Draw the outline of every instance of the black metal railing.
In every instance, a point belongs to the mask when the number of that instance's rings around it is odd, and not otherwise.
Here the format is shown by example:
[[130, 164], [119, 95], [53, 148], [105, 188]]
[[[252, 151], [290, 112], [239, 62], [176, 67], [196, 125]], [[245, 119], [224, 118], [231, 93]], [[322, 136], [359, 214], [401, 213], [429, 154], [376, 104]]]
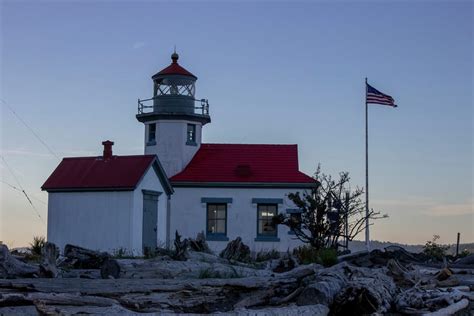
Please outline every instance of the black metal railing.
[[[157, 98], [155, 97], [156, 98], [142, 99], [138, 99], [138, 114], [143, 114], [150, 113], [154, 112], [155, 105], [154, 107], [153, 102]], [[209, 104], [207, 99], [193, 99], [196, 105], [197, 102], [197, 106], [194, 107], [194, 114], [198, 114], [202, 115], [209, 116]]]

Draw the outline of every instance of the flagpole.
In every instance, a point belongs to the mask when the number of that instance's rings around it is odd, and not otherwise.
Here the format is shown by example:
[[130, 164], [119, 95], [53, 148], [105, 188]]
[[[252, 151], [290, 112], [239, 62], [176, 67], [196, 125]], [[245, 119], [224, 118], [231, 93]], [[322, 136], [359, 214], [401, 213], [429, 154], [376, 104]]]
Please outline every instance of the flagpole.
[[368, 114], [367, 91], [367, 78], [365, 78], [365, 88], [366, 92], [365, 101], [365, 146], [366, 144], [365, 153], [366, 159], [365, 163], [366, 171], [366, 205], [365, 234], [365, 239], [367, 251], [371, 250], [370, 249], [370, 245], [369, 224], [369, 192], [368, 169]]

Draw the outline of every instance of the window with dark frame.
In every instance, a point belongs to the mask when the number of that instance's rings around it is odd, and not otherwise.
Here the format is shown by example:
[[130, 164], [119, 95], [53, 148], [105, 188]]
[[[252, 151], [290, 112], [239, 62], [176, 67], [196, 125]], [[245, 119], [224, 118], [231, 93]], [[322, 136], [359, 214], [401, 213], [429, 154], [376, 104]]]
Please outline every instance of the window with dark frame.
[[227, 203], [207, 203], [207, 229], [206, 234], [209, 236], [226, 236], [227, 232]]
[[277, 215], [277, 204], [258, 204], [257, 208], [258, 208], [257, 236], [262, 237], [277, 237], [277, 227], [273, 221], [273, 217]]
[[156, 123], [152, 123], [150, 124], [149, 125], [148, 138], [148, 142], [152, 142], [156, 141]]
[[187, 143], [194, 144], [195, 144], [196, 140], [196, 125], [194, 124], [188, 124], [187, 127]]

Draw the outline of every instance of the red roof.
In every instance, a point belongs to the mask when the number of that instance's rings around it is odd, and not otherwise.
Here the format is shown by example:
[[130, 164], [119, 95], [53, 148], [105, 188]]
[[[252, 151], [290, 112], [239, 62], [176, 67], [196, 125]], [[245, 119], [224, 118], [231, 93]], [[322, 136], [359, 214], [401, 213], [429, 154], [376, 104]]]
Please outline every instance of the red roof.
[[42, 186], [42, 189], [47, 191], [62, 190], [107, 189], [134, 189], [144, 174], [156, 157], [153, 155], [139, 155], [135, 156], [112, 156], [112, 158], [104, 160], [102, 156], [96, 157], [88, 157], [64, 158], [58, 166]]
[[193, 158], [184, 170], [171, 178], [172, 184], [178, 184], [181, 182], [248, 183], [287, 183], [291, 184], [300, 183], [305, 184], [318, 183], [314, 179], [298, 170], [298, 158], [297, 145], [272, 145], [250, 144], [202, 144], [200, 148]]
[[175, 52], [172, 56], [172, 62], [170, 65], [154, 75], [151, 77], [153, 78], [157, 76], [166, 75], [178, 75], [191, 76], [195, 78], [197, 78], [197, 77], [187, 70], [178, 64], [177, 60], [178, 60], [179, 57]]

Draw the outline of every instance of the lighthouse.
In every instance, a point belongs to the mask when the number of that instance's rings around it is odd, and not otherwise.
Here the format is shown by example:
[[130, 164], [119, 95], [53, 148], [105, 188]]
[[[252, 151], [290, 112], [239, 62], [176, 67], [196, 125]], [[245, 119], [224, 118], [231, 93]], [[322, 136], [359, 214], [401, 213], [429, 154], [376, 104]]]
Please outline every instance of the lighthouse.
[[170, 177], [182, 171], [194, 156], [201, 146], [203, 126], [211, 121], [209, 113], [209, 107], [207, 99], [195, 99], [195, 85], [197, 77], [178, 63], [179, 56], [175, 51], [171, 56], [171, 64], [152, 76], [153, 86], [153, 98], [138, 100], [138, 109], [137, 120], [145, 125], [144, 142], [144, 154], [149, 155], [158, 155], [167, 176]]

